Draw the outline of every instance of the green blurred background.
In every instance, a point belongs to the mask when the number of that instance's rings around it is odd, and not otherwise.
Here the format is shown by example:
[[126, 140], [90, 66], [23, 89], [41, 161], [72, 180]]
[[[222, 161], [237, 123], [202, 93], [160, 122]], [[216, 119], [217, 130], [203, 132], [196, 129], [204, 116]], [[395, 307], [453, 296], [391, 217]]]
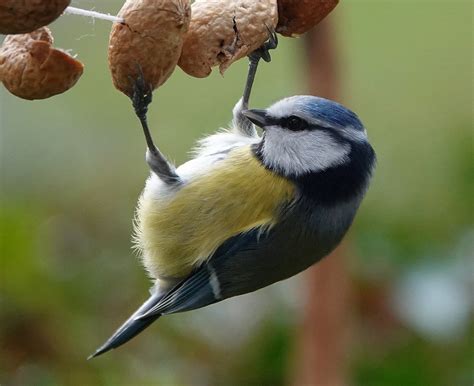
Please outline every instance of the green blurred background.
[[[51, 25], [57, 47], [70, 48], [86, 66], [84, 75], [71, 91], [44, 101], [23, 101], [0, 89], [1, 192], [0, 223], [0, 383], [8, 385], [198, 385], [291, 384], [292, 355], [302, 307], [302, 275], [258, 292], [190, 313], [166, 317], [123, 348], [91, 362], [84, 360], [146, 296], [149, 283], [130, 247], [134, 207], [148, 173], [144, 160], [144, 141], [128, 100], [113, 88], [107, 68], [106, 52], [110, 23], [65, 15]], [[465, 385], [473, 383], [472, 286], [473, 213], [472, 102], [472, 5], [470, 1], [381, 1], [343, 0], [330, 17], [335, 25], [344, 103], [361, 116], [378, 155], [378, 165], [372, 185], [350, 233], [350, 273], [354, 285], [353, 328], [349, 359], [351, 385]], [[230, 122], [232, 107], [241, 94], [247, 66], [244, 59], [231, 67], [222, 78], [216, 71], [206, 80], [191, 78], [178, 69], [156, 94], [149, 117], [155, 138], [163, 151], [179, 164], [183, 162], [196, 139]], [[260, 66], [251, 105], [262, 108], [285, 96], [306, 92], [303, 39], [283, 39], [270, 64]], [[121, 6], [121, 0], [77, 0], [71, 5], [115, 14]]]

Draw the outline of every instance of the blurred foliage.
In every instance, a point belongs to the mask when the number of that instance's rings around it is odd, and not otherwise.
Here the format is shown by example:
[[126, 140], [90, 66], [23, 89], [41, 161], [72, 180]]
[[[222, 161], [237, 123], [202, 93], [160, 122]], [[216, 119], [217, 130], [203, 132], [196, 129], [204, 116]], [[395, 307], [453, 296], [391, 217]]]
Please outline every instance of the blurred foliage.
[[[237, 313], [252, 317], [261, 313], [261, 302], [243, 308], [241, 299], [192, 313], [167, 317], [122, 349], [91, 362], [84, 359], [146, 296], [148, 283], [129, 246], [134, 207], [148, 171], [143, 161], [144, 141], [128, 100], [113, 88], [107, 68], [106, 49], [110, 24], [66, 15], [51, 25], [57, 46], [72, 49], [87, 66], [83, 77], [71, 91], [44, 101], [25, 102], [0, 89], [1, 168], [0, 247], [0, 383], [12, 385], [91, 385], [285, 384], [291, 375], [290, 355], [298, 317], [284, 300], [263, 293], [276, 305], [250, 330], [237, 331], [251, 319], [238, 319], [222, 310], [238, 308]], [[378, 155], [378, 165], [372, 185], [353, 228], [354, 256], [351, 262], [354, 277], [360, 282], [370, 282], [376, 293], [396, 279], [399, 272], [427, 255], [449, 260], [460, 234], [472, 229], [473, 168], [472, 151], [472, 6], [469, 1], [383, 2], [345, 0], [331, 16], [337, 27], [337, 42], [341, 52], [340, 72], [346, 104], [362, 117]], [[451, 385], [472, 383], [472, 337], [444, 344], [429, 342], [404, 325], [377, 323], [373, 307], [364, 308], [363, 290], [355, 312], [357, 338], [351, 356], [354, 385]], [[229, 122], [233, 105], [241, 95], [247, 66], [244, 59], [231, 67], [222, 78], [216, 71], [207, 79], [193, 79], [178, 70], [156, 94], [149, 118], [156, 139], [163, 151], [180, 164], [197, 138]], [[301, 40], [282, 39], [271, 64], [262, 64], [251, 103], [261, 108], [287, 95], [305, 92], [303, 45]], [[72, 5], [114, 13], [122, 6], [119, 0], [76, 0]], [[279, 320], [281, 312], [294, 316]]]

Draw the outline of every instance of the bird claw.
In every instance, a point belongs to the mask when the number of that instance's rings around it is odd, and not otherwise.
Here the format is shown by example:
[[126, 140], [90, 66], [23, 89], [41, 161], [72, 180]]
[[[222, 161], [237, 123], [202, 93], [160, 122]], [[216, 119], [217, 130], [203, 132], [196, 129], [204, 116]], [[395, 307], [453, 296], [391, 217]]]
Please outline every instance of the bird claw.
[[145, 117], [147, 113], [149, 104], [152, 102], [152, 89], [151, 85], [146, 83], [142, 69], [140, 65], [136, 65], [138, 66], [138, 75], [136, 79], [130, 78], [133, 85], [133, 92], [131, 98], [132, 102], [135, 112], [138, 117]]
[[268, 40], [260, 47], [258, 48], [249, 55], [249, 59], [252, 61], [258, 61], [262, 59], [266, 62], [271, 62], [271, 56], [269, 50], [277, 48], [278, 44], [278, 38], [276, 33], [274, 29], [266, 26], [269, 34]]

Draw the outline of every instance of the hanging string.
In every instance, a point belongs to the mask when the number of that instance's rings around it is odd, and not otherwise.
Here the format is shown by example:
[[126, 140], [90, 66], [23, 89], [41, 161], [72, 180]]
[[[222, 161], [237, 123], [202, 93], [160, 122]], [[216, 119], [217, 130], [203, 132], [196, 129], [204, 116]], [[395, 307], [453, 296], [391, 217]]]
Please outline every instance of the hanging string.
[[78, 8], [69, 6], [65, 9], [64, 13], [69, 14], [78, 15], [106, 20], [114, 22], [123, 23], [125, 19], [119, 17], [94, 11], [91, 11]]

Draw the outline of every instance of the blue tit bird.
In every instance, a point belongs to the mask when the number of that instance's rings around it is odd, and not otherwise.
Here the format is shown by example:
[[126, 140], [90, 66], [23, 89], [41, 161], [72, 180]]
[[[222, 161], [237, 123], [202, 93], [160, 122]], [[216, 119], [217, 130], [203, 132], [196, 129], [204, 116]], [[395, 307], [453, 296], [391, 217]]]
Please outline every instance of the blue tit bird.
[[[239, 295], [248, 293], [290, 277], [306, 269], [331, 252], [339, 243], [351, 224], [368, 186], [375, 161], [375, 153], [367, 138], [366, 130], [356, 114], [336, 102], [313, 96], [295, 96], [283, 99], [264, 110], [247, 109], [250, 92], [259, 58], [269, 57], [264, 49], [250, 57], [250, 68], [243, 99], [238, 102], [233, 111], [233, 119], [230, 129], [219, 132], [200, 141], [193, 159], [175, 169], [154, 145], [146, 121], [146, 107], [151, 100], [151, 93], [142, 81], [137, 80], [134, 106], [143, 126], [149, 149], [146, 156], [151, 172], [138, 204], [135, 225], [135, 242], [143, 263], [154, 283], [149, 299], [91, 357], [96, 356], [121, 345], [136, 335], [161, 316], [200, 308]], [[264, 133], [260, 136], [255, 127], [260, 127]], [[275, 45], [273, 34], [269, 44]]]

